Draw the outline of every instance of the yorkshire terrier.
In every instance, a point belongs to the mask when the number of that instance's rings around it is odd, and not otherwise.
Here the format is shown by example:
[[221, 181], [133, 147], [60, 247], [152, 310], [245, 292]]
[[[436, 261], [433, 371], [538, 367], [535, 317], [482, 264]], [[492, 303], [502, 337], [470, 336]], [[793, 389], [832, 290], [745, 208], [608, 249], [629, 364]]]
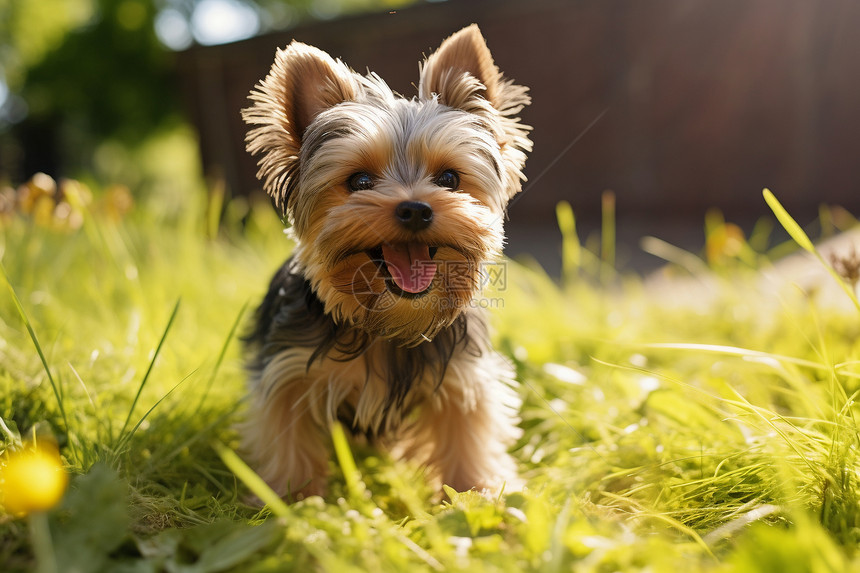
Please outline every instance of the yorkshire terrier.
[[526, 88], [502, 77], [477, 26], [473, 25], [454, 34], [421, 64], [417, 98], [407, 99], [393, 92], [377, 74], [360, 75], [319, 49], [295, 41], [277, 54], [270, 72], [249, 95], [252, 104], [242, 115], [251, 128], [246, 139], [248, 152], [259, 156], [258, 178], [288, 222], [296, 244], [294, 253], [275, 274], [246, 341], [251, 352], [251, 410], [244, 428], [245, 450], [262, 478], [279, 494], [295, 498], [324, 493], [327, 482], [329, 427], [335, 421], [427, 469], [428, 477], [461, 491], [471, 488], [497, 490], [518, 481], [515, 464], [507, 450], [521, 434], [517, 426], [519, 401], [510, 364], [492, 350], [482, 306], [475, 302], [485, 278], [486, 265], [499, 258], [504, 241], [502, 221], [508, 201], [521, 190], [530, 129], [517, 116], [530, 101]]

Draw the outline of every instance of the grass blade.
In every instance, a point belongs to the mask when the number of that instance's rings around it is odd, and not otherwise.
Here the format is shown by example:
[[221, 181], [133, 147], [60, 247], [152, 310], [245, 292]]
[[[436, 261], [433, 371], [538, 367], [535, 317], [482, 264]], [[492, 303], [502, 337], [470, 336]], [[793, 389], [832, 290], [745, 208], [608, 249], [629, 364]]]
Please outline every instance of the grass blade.
[[243, 318], [249, 303], [246, 301], [241, 308], [237, 316], [228, 333], [227, 337], [222, 346], [215, 365], [211, 374], [207, 381], [206, 386], [202, 394], [196, 410], [198, 413], [203, 406], [207, 398], [213, 383], [220, 369], [230, 344], [235, 337], [235, 334]]
[[2, 417], [0, 417], [0, 432], [3, 436], [5, 441], [7, 442], [7, 448], [10, 443], [15, 446], [19, 446], [21, 442], [20, 437], [15, 434], [6, 424]]
[[149, 415], [168, 397], [189, 378], [195, 374], [196, 370], [190, 373], [176, 384], [151, 407], [147, 411], [138, 421], [128, 434], [122, 435], [116, 447], [119, 451], [133, 436]]
[[860, 302], [850, 286], [846, 282], [821, 255], [815, 248], [808, 236], [797, 223], [788, 213], [769, 189], [763, 189], [763, 195], [765, 200], [774, 213], [780, 223], [799, 246], [816, 257], [840, 286], [852, 302], [857, 310], [860, 311]]
[[73, 441], [70, 436], [71, 429], [65, 408], [61, 390], [57, 383], [54, 379], [42, 348], [34, 329], [25, 310], [6, 273], [4, 266], [0, 262], [0, 272], [9, 291], [17, 311], [25, 326], [34, 345], [52, 388], [65, 426], [66, 437], [72, 451], [75, 461], [79, 459], [78, 453]]
[[713, 353], [752, 359], [768, 359], [783, 363], [788, 363], [816, 370], [831, 370], [831, 366], [814, 361], [783, 355], [725, 345], [690, 343], [649, 343], [641, 346], [648, 349], [679, 350]]
[[251, 491], [255, 495], [272, 510], [277, 517], [289, 517], [291, 513], [286, 503], [236, 454], [233, 450], [218, 442], [213, 442], [212, 446], [223, 462]]
[[798, 245], [805, 250], [809, 252], [817, 255], [813, 243], [799, 225], [784, 208], [769, 189], [764, 189], [763, 194], [765, 201], [774, 213], [780, 223]]
[[562, 275], [564, 280], [572, 283], [581, 265], [582, 260], [581, 247], [576, 231], [576, 222], [574, 213], [570, 204], [566, 201], [560, 201], [556, 207], [556, 213], [558, 225], [562, 236]]
[[174, 321], [177, 315], [181, 300], [182, 299], [178, 299], [174, 307], [165, 329], [159, 342], [145, 374], [139, 386], [136, 394], [124, 423], [120, 431], [120, 435], [119, 442], [127, 441], [124, 435], [132, 416], [137, 403], [148, 380], [158, 356]]
[[706, 275], [709, 270], [708, 266], [699, 257], [692, 253], [653, 236], [646, 236], [641, 239], [640, 244], [642, 250], [647, 253], [662, 259], [687, 271], [694, 276], [699, 276]]
[[614, 192], [606, 190], [601, 196], [602, 206], [601, 247], [601, 261], [603, 262], [601, 276], [603, 284], [607, 284], [615, 270], [616, 256], [616, 200]]
[[348, 491], [352, 499], [356, 500], [360, 499], [364, 489], [364, 485], [351, 452], [343, 427], [340, 423], [334, 423], [331, 430], [335, 453], [340, 466], [344, 474]]

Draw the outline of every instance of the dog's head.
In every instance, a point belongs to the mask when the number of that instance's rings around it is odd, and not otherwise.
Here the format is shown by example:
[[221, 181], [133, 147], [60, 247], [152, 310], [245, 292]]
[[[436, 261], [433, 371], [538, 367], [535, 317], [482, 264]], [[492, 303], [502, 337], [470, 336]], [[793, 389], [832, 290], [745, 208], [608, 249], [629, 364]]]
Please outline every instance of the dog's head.
[[479, 291], [484, 264], [499, 255], [503, 242], [502, 218], [508, 202], [521, 188], [526, 151], [532, 147], [525, 127], [516, 115], [529, 101], [526, 89], [502, 78], [476, 25], [450, 36], [421, 66], [417, 98], [405, 99], [395, 94], [376, 74], [361, 76], [317, 48], [294, 42], [278, 53], [269, 74], [250, 95], [253, 105], [243, 111], [244, 120], [253, 127], [247, 135], [247, 150], [260, 156], [258, 178], [292, 225], [298, 244], [294, 259], [299, 272], [304, 274], [335, 320], [351, 324], [406, 345], [421, 343], [452, 323]]

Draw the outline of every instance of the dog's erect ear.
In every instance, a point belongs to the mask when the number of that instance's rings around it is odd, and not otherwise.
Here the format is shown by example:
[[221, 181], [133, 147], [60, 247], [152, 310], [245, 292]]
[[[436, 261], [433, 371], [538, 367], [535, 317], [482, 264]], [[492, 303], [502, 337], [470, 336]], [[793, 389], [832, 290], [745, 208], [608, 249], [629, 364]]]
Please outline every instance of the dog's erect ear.
[[318, 114], [327, 109], [355, 97], [357, 86], [353, 73], [347, 66], [319, 49], [294, 41], [286, 49], [277, 51], [275, 61], [267, 77], [258, 84], [249, 96], [254, 105], [241, 111], [245, 122], [253, 127], [246, 136], [246, 148], [252, 154], [260, 154], [258, 177], [279, 208], [286, 213], [290, 192], [296, 183], [299, 167], [298, 159], [304, 132]]
[[497, 108], [501, 77], [477, 25], [474, 24], [461, 30], [445, 40], [438, 49], [426, 61], [422, 67], [419, 84], [419, 94], [421, 99], [430, 99], [436, 93], [442, 103], [451, 107], [473, 112], [472, 101], [478, 95]]
[[509, 198], [520, 190], [526, 151], [530, 151], [532, 146], [527, 134], [531, 128], [520, 123], [518, 113], [531, 102], [526, 88], [504, 78], [496, 66], [484, 39], [477, 25], [473, 24], [461, 30], [445, 40], [436, 52], [429, 56], [421, 68], [419, 84], [419, 98], [424, 101], [437, 97], [439, 102], [447, 106], [482, 116], [494, 132], [504, 158], [510, 179], [507, 184], [506, 192]]

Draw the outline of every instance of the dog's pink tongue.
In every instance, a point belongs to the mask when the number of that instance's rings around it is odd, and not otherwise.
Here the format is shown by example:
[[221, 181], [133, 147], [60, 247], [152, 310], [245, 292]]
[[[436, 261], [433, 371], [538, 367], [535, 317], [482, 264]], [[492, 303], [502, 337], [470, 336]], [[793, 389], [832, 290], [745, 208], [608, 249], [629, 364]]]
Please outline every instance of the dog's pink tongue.
[[428, 245], [420, 243], [403, 243], [391, 245], [386, 244], [382, 246], [383, 257], [390, 275], [399, 288], [408, 293], [421, 293], [429, 287], [437, 271], [437, 264], [431, 260]]

